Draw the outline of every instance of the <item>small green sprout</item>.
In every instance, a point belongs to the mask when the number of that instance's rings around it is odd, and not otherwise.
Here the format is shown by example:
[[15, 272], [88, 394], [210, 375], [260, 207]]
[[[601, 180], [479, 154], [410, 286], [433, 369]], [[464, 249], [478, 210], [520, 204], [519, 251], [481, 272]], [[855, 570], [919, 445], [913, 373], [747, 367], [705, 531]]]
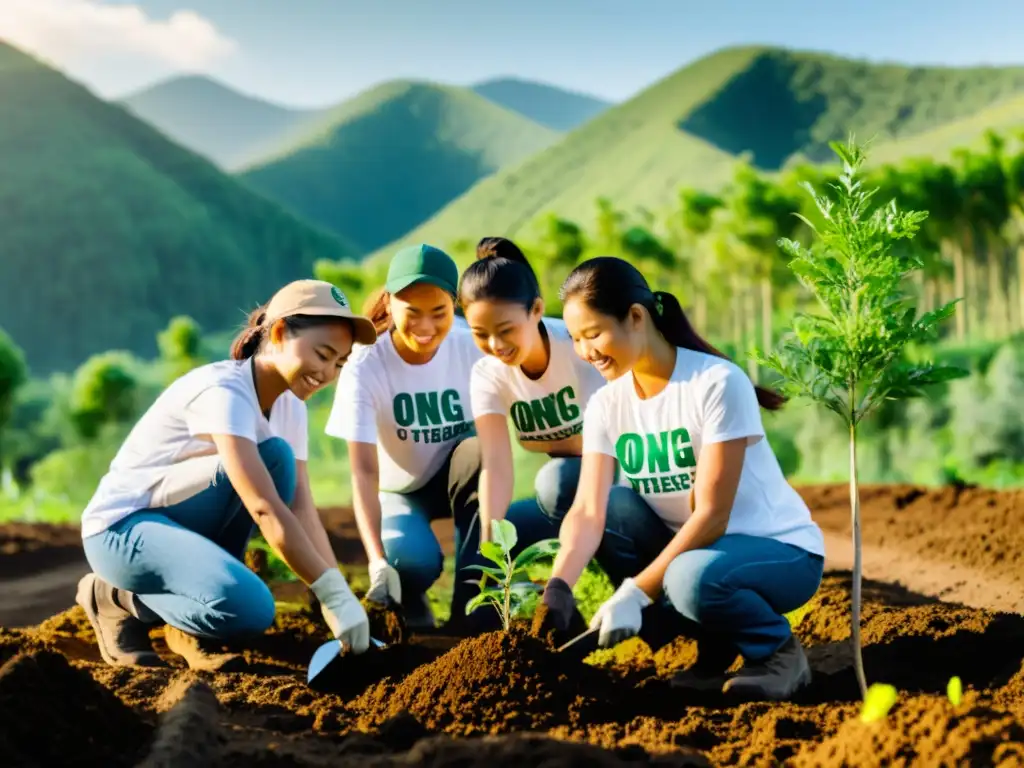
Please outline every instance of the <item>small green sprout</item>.
[[[503, 627], [506, 631], [510, 628], [512, 617], [519, 602], [529, 593], [540, 591], [541, 587], [529, 581], [516, 581], [517, 576], [524, 575], [529, 567], [543, 558], [551, 556], [557, 552], [560, 542], [556, 539], [548, 539], [537, 542], [524, 549], [513, 561], [511, 554], [518, 540], [514, 524], [506, 520], [491, 521], [492, 540], [481, 544], [480, 553], [496, 566], [474, 565], [464, 566], [468, 570], [480, 570], [484, 576], [479, 580], [469, 580], [468, 584], [480, 584], [481, 592], [468, 601], [466, 607], [467, 615], [486, 603], [494, 605], [502, 620]], [[497, 585], [485, 586], [488, 577], [493, 578]]]
[[963, 691], [961, 679], [956, 675], [949, 680], [947, 687], [947, 696], [954, 707], [959, 707], [962, 701]]
[[894, 686], [887, 684], [875, 683], [870, 686], [864, 701], [860, 717], [861, 721], [867, 723], [884, 719], [898, 699], [898, 693]]

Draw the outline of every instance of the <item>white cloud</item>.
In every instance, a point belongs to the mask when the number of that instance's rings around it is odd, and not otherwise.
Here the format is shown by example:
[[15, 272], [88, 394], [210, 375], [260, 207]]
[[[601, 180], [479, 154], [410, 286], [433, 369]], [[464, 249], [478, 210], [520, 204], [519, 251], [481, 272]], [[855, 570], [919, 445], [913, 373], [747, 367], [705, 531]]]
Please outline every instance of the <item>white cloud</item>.
[[129, 66], [137, 64], [147, 68], [154, 66], [176, 70], [202, 71], [234, 53], [237, 48], [236, 42], [225, 36], [209, 21], [191, 10], [178, 10], [164, 20], [151, 19], [136, 5], [107, 5], [97, 0], [0, 0], [0, 38], [61, 67], [89, 66], [103, 60]]

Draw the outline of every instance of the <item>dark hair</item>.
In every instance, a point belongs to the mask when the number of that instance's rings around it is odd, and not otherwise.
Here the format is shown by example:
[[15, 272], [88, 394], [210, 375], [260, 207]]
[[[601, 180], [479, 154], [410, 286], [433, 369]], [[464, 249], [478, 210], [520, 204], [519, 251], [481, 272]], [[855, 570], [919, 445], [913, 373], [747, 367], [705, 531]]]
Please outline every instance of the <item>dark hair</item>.
[[524, 253], [514, 242], [502, 237], [489, 237], [479, 240], [476, 251], [476, 261], [467, 268], [460, 279], [459, 298], [463, 308], [478, 300], [493, 300], [517, 303], [530, 310], [540, 296], [539, 282]]
[[[265, 324], [265, 316], [266, 304], [250, 312], [246, 326], [235, 339], [231, 346], [230, 355], [233, 360], [241, 361], [249, 359], [258, 353], [265, 340], [270, 327]], [[294, 315], [283, 318], [287, 331], [292, 335], [305, 329], [337, 323], [343, 323], [352, 325], [351, 321], [341, 317], [331, 316]], [[353, 335], [355, 330], [353, 325]]]
[[[652, 291], [643, 275], [630, 263], [618, 258], [605, 256], [587, 260], [573, 270], [562, 285], [560, 293], [563, 303], [576, 296], [600, 313], [624, 320], [635, 303], [647, 308], [655, 326], [665, 339], [674, 346], [709, 354], [728, 360], [727, 356], [698, 335], [692, 326], [676, 297], [668, 292]], [[775, 391], [755, 385], [757, 399], [762, 408], [778, 411], [786, 401], [785, 397]]]

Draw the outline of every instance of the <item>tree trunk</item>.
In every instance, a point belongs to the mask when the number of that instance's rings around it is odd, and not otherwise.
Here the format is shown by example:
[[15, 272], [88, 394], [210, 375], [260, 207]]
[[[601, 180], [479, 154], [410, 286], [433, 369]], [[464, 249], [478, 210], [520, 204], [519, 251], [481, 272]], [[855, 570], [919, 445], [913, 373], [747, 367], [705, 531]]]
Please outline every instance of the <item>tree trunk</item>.
[[966, 338], [967, 328], [966, 308], [962, 304], [967, 300], [966, 291], [966, 268], [963, 248], [959, 245], [954, 245], [953, 251], [954, 263], [954, 298], [959, 299], [961, 303], [954, 314], [956, 327], [956, 338], [958, 342], [964, 342]]
[[850, 433], [850, 497], [854, 555], [852, 593], [852, 638], [855, 673], [861, 692], [862, 700], [866, 699], [867, 693], [866, 677], [863, 665], [861, 637], [861, 597], [862, 563], [861, 529], [857, 459], [856, 427], [851, 418]]
[[774, 339], [773, 328], [773, 288], [770, 276], [765, 276], [761, 278], [761, 325], [762, 339], [761, 343], [766, 355], [772, 347]]
[[1017, 301], [1019, 324], [1019, 328], [1024, 330], [1024, 242], [1017, 248]]

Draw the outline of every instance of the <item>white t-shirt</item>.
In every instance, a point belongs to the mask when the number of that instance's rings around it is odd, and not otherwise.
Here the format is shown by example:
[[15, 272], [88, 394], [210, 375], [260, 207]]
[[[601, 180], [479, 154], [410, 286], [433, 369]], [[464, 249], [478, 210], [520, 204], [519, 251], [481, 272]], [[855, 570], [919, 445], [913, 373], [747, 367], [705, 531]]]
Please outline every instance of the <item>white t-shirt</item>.
[[469, 332], [453, 326], [430, 362], [416, 365], [405, 362], [397, 353], [390, 333], [382, 335], [375, 344], [356, 348], [342, 369], [332, 409], [325, 430], [327, 434], [349, 441], [377, 444], [378, 448], [379, 490], [403, 493], [413, 492], [426, 484], [441, 468], [456, 442], [472, 432], [473, 422], [469, 392], [471, 368], [482, 355]]
[[702, 446], [747, 436], [748, 445], [726, 533], [772, 538], [823, 556], [823, 537], [801, 496], [789, 485], [765, 435], [754, 385], [738, 365], [713, 355], [678, 348], [675, 370], [664, 391], [645, 401], [636, 394], [632, 373], [623, 375], [594, 394], [584, 417], [584, 453], [602, 453], [615, 457], [626, 480], [674, 532], [679, 530], [691, 514], [689, 498]]
[[562, 321], [545, 317], [543, 321], [550, 343], [550, 353], [548, 367], [539, 379], [531, 379], [517, 366], [509, 366], [492, 356], [485, 356], [474, 365], [471, 381], [471, 400], [474, 419], [489, 414], [511, 415], [518, 440], [527, 450], [550, 451], [582, 432], [584, 412], [590, 397], [606, 382], [599, 372], [575, 353], [570, 335]]
[[262, 414], [253, 381], [250, 361], [225, 360], [198, 367], [174, 381], [156, 400], [135, 425], [116, 455], [83, 514], [81, 529], [83, 538], [101, 532], [131, 513], [151, 507], [151, 492], [171, 466], [194, 457], [216, 454], [216, 447], [209, 435], [228, 434], [248, 439], [258, 444], [272, 437], [281, 437], [289, 443], [297, 460], [306, 461], [308, 454], [308, 416], [305, 403], [288, 390], [278, 397], [271, 410], [269, 422]]

